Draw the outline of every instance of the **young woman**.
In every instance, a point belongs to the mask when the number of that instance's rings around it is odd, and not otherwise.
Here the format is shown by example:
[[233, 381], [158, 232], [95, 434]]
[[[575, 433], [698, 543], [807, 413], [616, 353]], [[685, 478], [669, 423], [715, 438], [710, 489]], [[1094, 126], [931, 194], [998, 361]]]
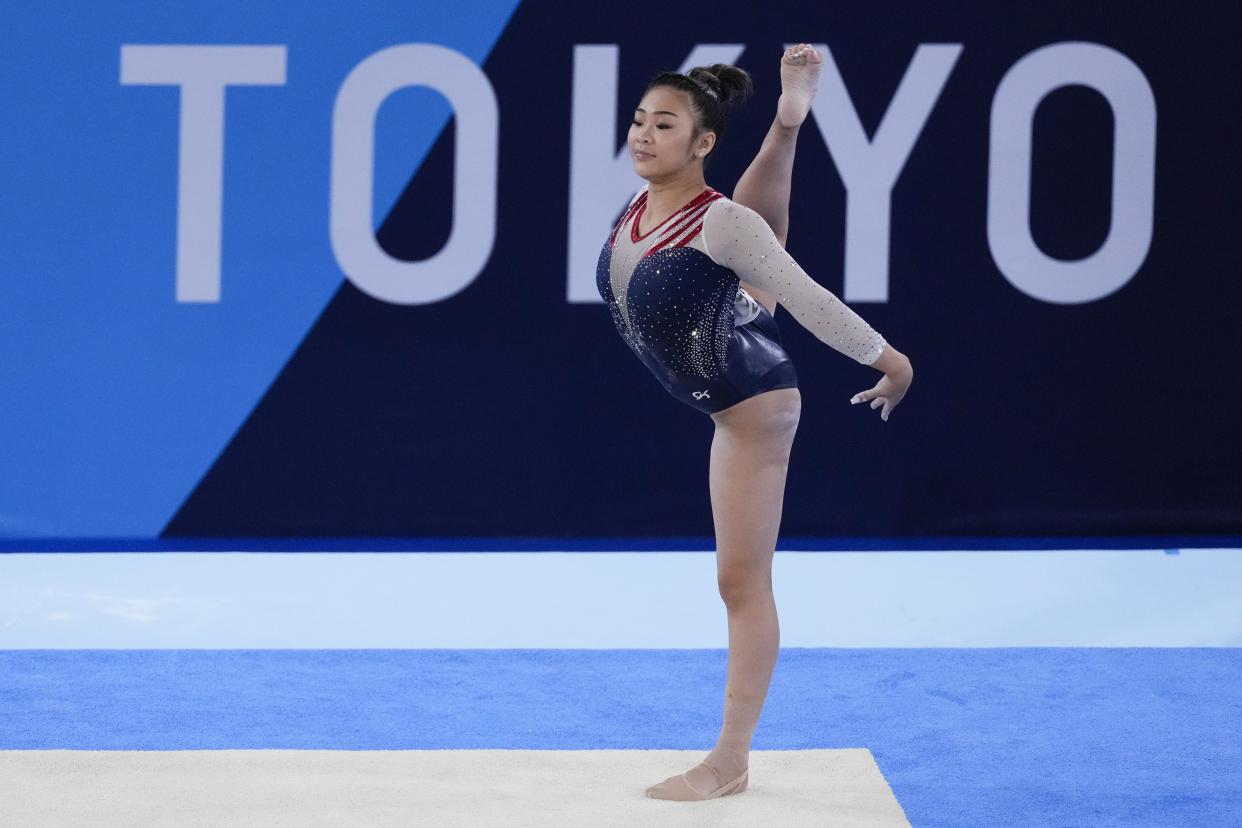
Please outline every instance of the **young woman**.
[[727, 111], [751, 91], [748, 73], [729, 65], [694, 68], [686, 75], [662, 72], [650, 82], [636, 110], [627, 140], [637, 173], [649, 183], [634, 197], [603, 248], [597, 268], [597, 286], [622, 337], [674, 397], [711, 416], [715, 425], [710, 454], [709, 485], [717, 547], [718, 586], [728, 614], [729, 646], [723, 728], [714, 748], [699, 765], [646, 789], [651, 798], [701, 801], [746, 790], [750, 744], [767, 692], [779, 649], [779, 628], [771, 581], [771, 567], [781, 515], [789, 454], [801, 411], [795, 369], [783, 349], [773, 313], [779, 301], [800, 324], [829, 346], [884, 373], [877, 385], [852, 397], [852, 404], [870, 400], [886, 422], [914, 377], [910, 361], [834, 295], [813, 281], [784, 249], [795, 141], [815, 90], [822, 57], [805, 43], [787, 50], [781, 61], [782, 92], [777, 115], [760, 151], [739, 182], [732, 200], [705, 185], [704, 164], [724, 130]]

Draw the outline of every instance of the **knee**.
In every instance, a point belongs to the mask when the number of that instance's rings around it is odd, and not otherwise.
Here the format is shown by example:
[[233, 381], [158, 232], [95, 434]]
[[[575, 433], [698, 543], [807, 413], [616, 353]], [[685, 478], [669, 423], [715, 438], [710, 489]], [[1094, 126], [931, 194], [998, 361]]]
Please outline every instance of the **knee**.
[[771, 408], [763, 420], [762, 427], [766, 437], [779, 443], [785, 447], [785, 458], [787, 459], [800, 419], [800, 396], [790, 396]]
[[759, 599], [770, 599], [772, 592], [772, 584], [770, 570], [744, 566], [731, 566], [720, 569], [718, 573], [718, 585], [719, 593], [726, 606], [737, 606]]
[[765, 419], [771, 429], [778, 432], [791, 432], [795, 430], [799, 422], [801, 409], [801, 396], [797, 389], [790, 389], [791, 393], [782, 393], [778, 399], [774, 399]]
[[800, 396], [791, 396], [778, 407], [773, 417], [774, 428], [785, 434], [792, 435], [796, 430], [800, 420], [801, 403]]

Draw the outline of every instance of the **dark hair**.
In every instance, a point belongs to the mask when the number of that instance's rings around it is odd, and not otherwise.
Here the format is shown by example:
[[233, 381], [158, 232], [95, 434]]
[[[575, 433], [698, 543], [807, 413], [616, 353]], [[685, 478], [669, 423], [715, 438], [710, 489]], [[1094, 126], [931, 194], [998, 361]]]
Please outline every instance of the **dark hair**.
[[709, 131], [716, 132], [718, 144], [724, 132], [728, 114], [733, 108], [749, 98], [753, 85], [750, 75], [744, 69], [728, 64], [716, 64], [706, 67], [695, 67], [685, 74], [669, 71], [659, 73], [648, 84], [646, 91], [659, 86], [667, 86], [687, 92], [690, 96], [696, 123], [695, 135]]

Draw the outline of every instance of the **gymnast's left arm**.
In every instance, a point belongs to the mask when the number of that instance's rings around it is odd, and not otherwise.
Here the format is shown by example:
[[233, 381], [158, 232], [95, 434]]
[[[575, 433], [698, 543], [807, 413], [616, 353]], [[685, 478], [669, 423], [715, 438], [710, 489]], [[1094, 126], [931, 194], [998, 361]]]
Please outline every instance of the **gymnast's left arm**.
[[726, 199], [721, 199], [710, 207], [704, 218], [703, 241], [709, 257], [715, 262], [734, 271], [741, 280], [776, 295], [797, 322], [826, 344], [860, 363], [880, 370], [885, 375], [876, 386], [853, 396], [851, 403], [871, 400], [873, 409], [883, 404], [882, 419], [887, 420], [890, 411], [903, 397], [914, 376], [909, 359], [898, 351], [854, 311], [832, 293], [814, 281], [781, 246], [766, 221], [753, 209]]

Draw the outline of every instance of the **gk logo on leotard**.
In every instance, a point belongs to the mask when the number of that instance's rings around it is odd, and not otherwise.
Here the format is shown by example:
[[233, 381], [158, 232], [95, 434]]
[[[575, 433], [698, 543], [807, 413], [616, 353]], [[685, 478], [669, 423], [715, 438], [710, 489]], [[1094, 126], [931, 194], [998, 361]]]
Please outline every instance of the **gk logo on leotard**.
[[696, 400], [700, 400], [704, 398], [710, 398], [708, 391], [696, 391], [691, 393]]

